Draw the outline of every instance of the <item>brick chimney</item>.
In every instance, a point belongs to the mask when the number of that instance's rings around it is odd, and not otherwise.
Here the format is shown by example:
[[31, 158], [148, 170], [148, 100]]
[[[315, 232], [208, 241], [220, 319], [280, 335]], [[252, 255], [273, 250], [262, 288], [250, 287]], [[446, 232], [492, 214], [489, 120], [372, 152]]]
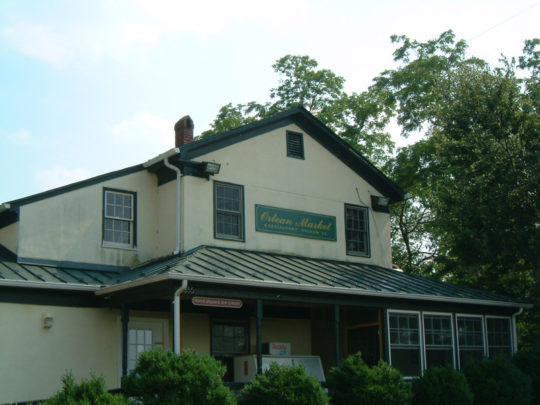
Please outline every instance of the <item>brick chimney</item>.
[[193, 141], [193, 134], [194, 124], [192, 120], [189, 115], [186, 115], [177, 122], [174, 127], [175, 133], [175, 147], [180, 147], [189, 143]]

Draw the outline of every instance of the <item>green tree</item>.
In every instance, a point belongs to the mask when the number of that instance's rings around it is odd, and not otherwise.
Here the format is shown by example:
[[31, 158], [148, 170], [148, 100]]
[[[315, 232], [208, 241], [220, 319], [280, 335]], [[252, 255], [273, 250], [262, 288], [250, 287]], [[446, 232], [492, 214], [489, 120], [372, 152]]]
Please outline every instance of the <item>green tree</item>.
[[45, 405], [130, 405], [129, 400], [120, 394], [111, 394], [106, 390], [104, 378], [93, 376], [88, 380], [82, 378], [79, 384], [76, 383], [72, 374], [68, 373], [62, 377], [62, 389], [57, 392], [54, 396], [41, 403]]
[[225, 372], [225, 366], [208, 354], [201, 354], [192, 350], [186, 350], [179, 355], [169, 351], [155, 349], [150, 351], [142, 353], [138, 360], [134, 371], [122, 379], [122, 388], [128, 397], [134, 397], [140, 404], [149, 405], [232, 405], [236, 402], [228, 388], [224, 386], [222, 379]]
[[223, 132], [224, 132], [297, 106], [303, 106], [357, 150], [374, 163], [380, 165], [388, 159], [393, 150], [394, 144], [386, 128], [389, 114], [382, 111], [386, 108], [372, 95], [375, 93], [347, 94], [344, 90], [345, 79], [326, 69], [318, 69], [318, 62], [306, 56], [287, 55], [277, 60], [272, 67], [279, 76], [278, 86], [270, 90], [269, 97], [271, 101], [262, 104], [254, 101], [244, 104], [233, 105], [229, 103], [221, 108], [210, 129], [201, 134], [202, 139]]
[[[405, 135], [418, 130], [426, 132], [424, 140], [400, 151], [386, 170], [413, 195], [410, 200], [393, 207], [393, 226], [396, 258], [407, 271], [432, 274], [439, 278], [514, 296], [538, 303], [540, 280], [540, 229], [539, 192], [540, 178], [539, 61], [538, 40], [528, 41], [518, 65], [512, 60], [503, 59], [502, 67], [493, 69], [478, 59], [464, 59], [465, 42], [455, 42], [452, 32], [446, 32], [436, 40], [420, 44], [405, 37], [393, 37], [402, 44], [394, 54], [397, 62], [402, 63], [397, 69], [384, 72], [376, 78], [370, 91], [377, 93], [402, 126]], [[540, 336], [538, 311], [530, 311], [526, 318], [526, 334], [531, 341]]]

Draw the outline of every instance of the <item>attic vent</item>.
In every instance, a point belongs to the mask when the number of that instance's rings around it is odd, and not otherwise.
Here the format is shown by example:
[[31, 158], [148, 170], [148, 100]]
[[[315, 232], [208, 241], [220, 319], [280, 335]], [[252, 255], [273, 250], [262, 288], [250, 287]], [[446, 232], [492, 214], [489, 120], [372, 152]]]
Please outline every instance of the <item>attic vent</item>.
[[287, 152], [287, 156], [300, 159], [304, 159], [304, 154], [303, 137], [302, 133], [287, 131], [286, 134]]

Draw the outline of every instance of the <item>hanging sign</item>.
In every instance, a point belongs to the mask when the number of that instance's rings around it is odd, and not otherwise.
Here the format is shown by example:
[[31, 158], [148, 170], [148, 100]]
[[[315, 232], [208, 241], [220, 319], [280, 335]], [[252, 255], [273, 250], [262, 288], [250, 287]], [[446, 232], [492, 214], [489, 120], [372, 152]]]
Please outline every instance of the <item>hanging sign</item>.
[[192, 297], [192, 304], [196, 306], [216, 307], [225, 308], [230, 308], [237, 309], [241, 308], [243, 304], [242, 300], [236, 299], [223, 298], [207, 297]]
[[323, 240], [336, 241], [336, 217], [314, 213], [286, 209], [259, 205], [255, 205], [256, 219], [255, 223], [256, 227], [256, 231], [262, 232], [282, 234], [293, 236]]

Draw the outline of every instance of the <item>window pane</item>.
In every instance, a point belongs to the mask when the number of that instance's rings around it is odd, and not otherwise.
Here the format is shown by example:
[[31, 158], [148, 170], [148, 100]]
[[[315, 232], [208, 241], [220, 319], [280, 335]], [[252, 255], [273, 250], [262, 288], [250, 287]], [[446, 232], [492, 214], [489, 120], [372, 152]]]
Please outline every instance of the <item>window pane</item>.
[[368, 254], [368, 242], [367, 219], [367, 210], [365, 207], [345, 206], [345, 227], [346, 245], [347, 253], [366, 255]]
[[497, 356], [511, 357], [512, 353], [510, 330], [510, 320], [505, 318], [487, 318], [488, 346], [489, 357], [491, 358]]
[[453, 365], [454, 361], [453, 360], [453, 352], [451, 349], [445, 350], [435, 349], [431, 350], [426, 348], [426, 364], [428, 369], [434, 366], [443, 366], [447, 364]]
[[126, 193], [121, 193], [110, 191], [105, 191], [105, 203], [103, 229], [103, 241], [126, 245], [132, 245], [133, 203], [133, 195]]
[[232, 355], [242, 353], [247, 353], [247, 328], [246, 324], [231, 323], [231, 324], [216, 323], [212, 327], [212, 350], [213, 354]]
[[419, 376], [421, 372], [420, 363], [420, 349], [419, 347], [415, 349], [414, 348], [406, 349], [391, 349], [391, 358], [392, 366], [396, 367], [405, 376]]
[[217, 237], [229, 237], [235, 239], [242, 239], [242, 217], [243, 213], [242, 194], [242, 190], [241, 186], [225, 184], [215, 183], [215, 194], [216, 198], [215, 205], [215, 232]]

